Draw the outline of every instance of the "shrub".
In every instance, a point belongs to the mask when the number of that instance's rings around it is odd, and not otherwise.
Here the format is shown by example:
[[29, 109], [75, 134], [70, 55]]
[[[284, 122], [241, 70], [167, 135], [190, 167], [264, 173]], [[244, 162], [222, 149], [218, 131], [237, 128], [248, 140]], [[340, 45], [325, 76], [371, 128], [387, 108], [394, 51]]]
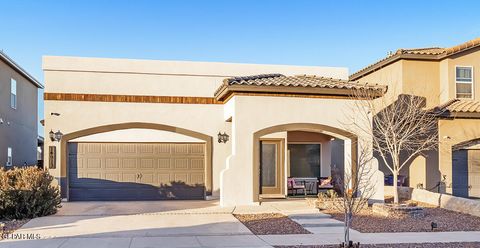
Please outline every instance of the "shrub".
[[0, 169], [0, 219], [19, 219], [32, 218], [54, 214], [60, 206], [61, 200], [60, 192], [58, 186], [52, 185], [53, 177], [47, 172], [36, 167], [26, 167], [22, 168], [15, 168], [10, 170]]

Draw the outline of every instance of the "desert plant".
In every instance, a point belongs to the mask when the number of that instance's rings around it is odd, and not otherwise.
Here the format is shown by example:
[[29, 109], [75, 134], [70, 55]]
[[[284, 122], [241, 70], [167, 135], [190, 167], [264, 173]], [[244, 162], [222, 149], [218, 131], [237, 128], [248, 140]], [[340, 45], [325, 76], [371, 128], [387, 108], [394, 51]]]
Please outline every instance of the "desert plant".
[[322, 192], [318, 194], [319, 201], [321, 199], [334, 199], [338, 197], [337, 191], [336, 193], [334, 190], [327, 190], [326, 192]]
[[19, 219], [32, 218], [54, 214], [60, 206], [61, 198], [58, 186], [52, 185], [53, 177], [49, 173], [36, 167], [26, 167], [22, 168], [15, 168], [10, 170], [0, 169], [0, 219]]

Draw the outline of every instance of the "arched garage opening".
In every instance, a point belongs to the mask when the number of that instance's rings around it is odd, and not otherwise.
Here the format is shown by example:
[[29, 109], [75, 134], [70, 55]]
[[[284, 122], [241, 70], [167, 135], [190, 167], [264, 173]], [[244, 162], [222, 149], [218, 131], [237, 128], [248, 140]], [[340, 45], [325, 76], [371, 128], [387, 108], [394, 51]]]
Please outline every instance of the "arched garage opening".
[[[65, 134], [61, 141], [61, 173], [66, 176], [66, 181], [62, 187], [68, 200], [150, 200], [173, 199], [202, 199], [211, 194], [212, 184], [212, 137], [195, 131], [161, 124], [132, 122], [99, 126]], [[159, 130], [195, 138], [201, 143], [187, 143], [165, 142], [159, 141], [154, 143], [110, 142], [74, 142], [75, 139], [120, 130], [129, 130], [132, 129]]]
[[[310, 170], [310, 168], [296, 169], [297, 164], [293, 163], [300, 163], [301, 159], [296, 159], [292, 153], [305, 154], [313, 150], [318, 149], [318, 157], [313, 158], [313, 160], [318, 160], [318, 167], [319, 174], [311, 175], [310, 178], [319, 178], [325, 165], [322, 165], [322, 145], [320, 139], [324, 139], [327, 137], [329, 141], [341, 140], [342, 144], [341, 159], [351, 160], [341, 164], [342, 168], [348, 164], [353, 172], [356, 166], [357, 152], [357, 136], [347, 131], [337, 128], [325, 125], [312, 123], [289, 123], [265, 128], [254, 133], [253, 140], [253, 201], [257, 202], [262, 200], [260, 196], [271, 195], [275, 198], [278, 195], [288, 195], [289, 191], [287, 177], [291, 179], [290, 174], [302, 174], [306, 170]], [[276, 161], [276, 165], [269, 166], [276, 169], [267, 169], [265, 164], [270, 164], [269, 161]], [[335, 166], [331, 157], [326, 167], [331, 168]], [[314, 192], [318, 192], [319, 181], [317, 181]], [[282, 138], [271, 136], [272, 134], [281, 135], [285, 136]], [[283, 146], [287, 149], [283, 152], [282, 150]], [[283, 162], [278, 167], [278, 161]], [[303, 135], [303, 139], [298, 137]], [[335, 146], [331, 145], [330, 149]]]
[[452, 195], [469, 198], [480, 199], [480, 138], [464, 141], [452, 146]]

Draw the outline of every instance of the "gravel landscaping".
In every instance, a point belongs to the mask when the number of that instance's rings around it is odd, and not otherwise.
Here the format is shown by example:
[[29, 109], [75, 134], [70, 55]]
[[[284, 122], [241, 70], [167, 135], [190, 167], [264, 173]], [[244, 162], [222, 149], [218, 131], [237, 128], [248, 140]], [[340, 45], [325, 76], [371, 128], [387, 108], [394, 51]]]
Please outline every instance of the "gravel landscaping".
[[[363, 248], [480, 248], [480, 243], [477, 242], [473, 243], [461, 242], [463, 243], [434, 243], [412, 244], [375, 244], [377, 245], [369, 244], [361, 244], [360, 247]], [[316, 246], [274, 246], [277, 248], [338, 248], [338, 245], [318, 245]]]
[[[371, 207], [367, 209], [363, 210], [354, 217], [352, 224], [353, 229], [361, 232], [368, 233], [393, 232], [432, 232], [431, 223], [433, 222], [437, 223], [438, 228], [433, 231], [445, 232], [446, 231], [480, 231], [480, 217], [476, 217], [471, 215], [456, 212], [440, 208], [430, 205], [422, 203], [417, 203], [419, 206], [424, 208], [425, 216], [420, 218], [406, 217], [401, 218], [385, 217], [373, 213]], [[335, 219], [343, 221], [344, 217], [343, 213], [333, 209], [331, 209], [322, 211], [331, 215]]]
[[8, 234], [12, 233], [19, 228], [29, 221], [29, 219], [23, 219], [25, 220], [20, 220], [4, 221], [0, 221], [0, 240], [1, 240]]
[[310, 232], [305, 229], [299, 224], [290, 219], [286, 216], [282, 214], [276, 213], [265, 213], [263, 214], [235, 214], [234, 216], [252, 232], [256, 235], [266, 235], [297, 234], [310, 234]]

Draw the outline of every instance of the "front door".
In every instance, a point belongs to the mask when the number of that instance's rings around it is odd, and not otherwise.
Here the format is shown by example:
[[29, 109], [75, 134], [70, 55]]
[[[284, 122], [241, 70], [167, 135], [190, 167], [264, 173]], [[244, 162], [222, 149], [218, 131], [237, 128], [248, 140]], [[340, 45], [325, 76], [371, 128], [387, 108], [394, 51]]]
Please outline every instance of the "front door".
[[261, 143], [261, 161], [260, 165], [261, 175], [261, 193], [263, 197], [274, 196], [272, 197], [285, 195], [283, 193], [283, 154], [284, 148], [282, 139], [265, 139], [260, 141]]

